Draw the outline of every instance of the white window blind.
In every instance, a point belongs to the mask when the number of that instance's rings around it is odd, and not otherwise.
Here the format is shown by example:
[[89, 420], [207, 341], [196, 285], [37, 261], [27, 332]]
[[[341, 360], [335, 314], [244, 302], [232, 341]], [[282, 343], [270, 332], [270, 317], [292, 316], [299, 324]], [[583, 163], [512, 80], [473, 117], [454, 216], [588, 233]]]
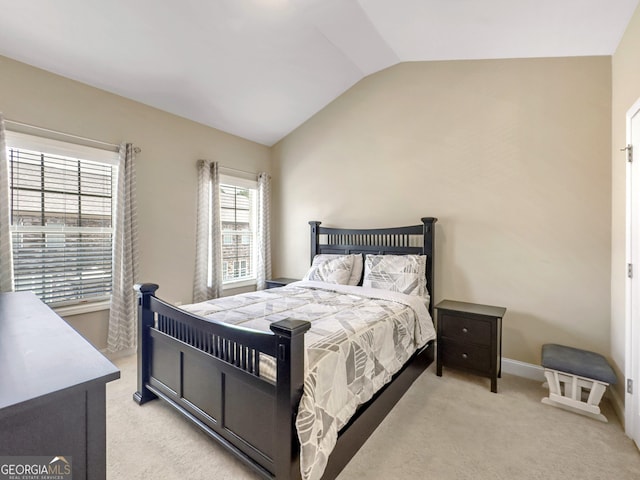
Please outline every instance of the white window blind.
[[223, 283], [239, 282], [245, 280], [254, 280], [256, 276], [256, 261], [257, 257], [256, 244], [256, 235], [257, 187], [256, 182], [222, 175], [220, 188], [221, 222], [222, 235]]
[[117, 159], [117, 153], [24, 135], [11, 133], [7, 137], [7, 154], [9, 158], [15, 290], [20, 291], [31, 290], [48, 304], [57, 306], [108, 299], [111, 292], [114, 188]]

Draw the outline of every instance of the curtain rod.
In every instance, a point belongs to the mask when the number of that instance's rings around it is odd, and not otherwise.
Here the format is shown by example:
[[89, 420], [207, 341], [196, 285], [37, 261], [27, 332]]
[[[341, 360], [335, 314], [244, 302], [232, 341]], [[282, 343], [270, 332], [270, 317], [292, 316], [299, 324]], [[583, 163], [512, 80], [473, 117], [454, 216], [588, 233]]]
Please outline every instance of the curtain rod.
[[[58, 131], [34, 125], [16, 121], [5, 118], [5, 123], [13, 124], [14, 125], [28, 128], [38, 130], [56, 135], [58, 135], [96, 144], [99, 144], [110, 147], [113, 149], [118, 150], [120, 145], [110, 143], [98, 140], [80, 136]], [[141, 149], [135, 146], [135, 152], [140, 154]]]
[[257, 176], [260, 174], [255, 172], [250, 172], [234, 168], [221, 165], [218, 167], [222, 170], [230, 171], [244, 174], [246, 175]]

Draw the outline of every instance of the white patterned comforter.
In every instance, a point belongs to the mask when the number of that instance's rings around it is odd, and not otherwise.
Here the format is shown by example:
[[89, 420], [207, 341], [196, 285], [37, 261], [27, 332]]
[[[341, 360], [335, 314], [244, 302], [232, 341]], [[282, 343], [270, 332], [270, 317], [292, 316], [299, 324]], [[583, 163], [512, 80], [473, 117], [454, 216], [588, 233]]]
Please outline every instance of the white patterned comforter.
[[301, 448], [300, 459], [302, 478], [306, 480], [317, 480], [322, 476], [329, 456], [335, 445], [339, 431], [349, 420], [359, 405], [369, 400], [398, 371], [414, 352], [436, 336], [431, 318], [425, 305], [424, 298], [377, 289], [306, 281], [293, 283], [285, 287], [226, 297], [181, 307], [186, 310], [208, 318], [267, 332], [271, 323], [287, 318], [310, 321], [312, 325], [306, 335], [305, 382], [296, 422]]

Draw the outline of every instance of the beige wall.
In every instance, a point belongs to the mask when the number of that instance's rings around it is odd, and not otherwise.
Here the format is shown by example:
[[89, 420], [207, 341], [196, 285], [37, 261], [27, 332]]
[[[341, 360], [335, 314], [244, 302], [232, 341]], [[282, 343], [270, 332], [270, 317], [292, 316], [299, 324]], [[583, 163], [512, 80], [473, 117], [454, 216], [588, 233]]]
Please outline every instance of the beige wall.
[[[422, 215], [439, 216], [436, 301], [446, 297], [506, 306], [504, 352], [507, 357], [538, 364], [540, 344], [550, 341], [572, 344], [616, 355], [617, 330], [609, 341], [610, 290], [614, 298], [614, 320], [617, 288], [610, 286], [611, 257], [616, 263], [616, 204], [618, 184], [609, 171], [611, 70], [609, 57], [558, 59], [405, 63], [368, 77], [337, 99], [272, 149], [256, 144], [0, 56], [0, 106], [6, 118], [114, 143], [130, 140], [143, 149], [137, 160], [139, 229], [141, 247], [140, 280], [160, 283], [159, 295], [171, 301], [190, 302], [194, 255], [195, 160], [210, 157], [230, 167], [253, 172], [268, 170], [273, 155], [274, 197], [274, 274], [301, 277], [308, 266], [308, 219], [318, 219], [327, 225], [384, 226], [416, 223]], [[67, 317], [70, 322], [100, 348], [106, 345], [106, 314], [100, 313]], [[624, 41], [614, 59], [614, 100], [616, 96], [616, 65], [623, 57]], [[611, 232], [611, 185], [614, 189], [613, 236]], [[625, 85], [639, 84], [631, 77]]]
[[572, 58], [403, 63], [364, 79], [273, 147], [274, 196], [274, 275], [301, 277], [309, 264], [308, 220], [321, 220], [325, 225], [371, 227], [415, 224], [421, 216], [437, 216], [436, 301], [446, 298], [505, 306], [508, 310], [504, 323], [504, 355], [509, 358], [539, 364], [540, 346], [548, 341], [610, 353], [611, 175], [610, 169], [611, 57]]
[[[622, 374], [625, 369], [625, 326], [626, 236], [626, 167], [625, 154], [619, 150], [626, 145], [626, 113], [640, 97], [640, 25], [640, 10], [636, 10], [612, 59], [612, 161], [611, 165], [612, 177], [612, 229], [611, 294], [612, 301], [611, 314], [611, 355], [617, 371]], [[624, 382], [620, 382], [616, 387], [624, 399]]]
[[[140, 281], [152, 282], [160, 284], [159, 296], [171, 301], [187, 302], [191, 301], [195, 252], [196, 163], [199, 158], [218, 160], [221, 165], [251, 172], [270, 171], [270, 150], [266, 147], [64, 78], [0, 56], [0, 109], [8, 119], [112, 143], [131, 142], [143, 149], [136, 159], [140, 255]], [[105, 313], [68, 317], [69, 322], [100, 348], [106, 346]]]

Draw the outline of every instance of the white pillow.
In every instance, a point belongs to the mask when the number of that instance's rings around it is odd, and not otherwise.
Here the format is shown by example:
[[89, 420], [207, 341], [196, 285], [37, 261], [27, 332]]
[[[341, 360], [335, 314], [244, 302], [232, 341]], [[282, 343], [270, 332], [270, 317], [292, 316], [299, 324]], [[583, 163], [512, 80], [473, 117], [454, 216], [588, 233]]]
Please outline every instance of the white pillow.
[[349, 281], [345, 284], [355, 286], [359, 285], [360, 281], [362, 277], [363, 267], [363, 258], [362, 254], [352, 254], [348, 255], [334, 254], [319, 254], [314, 257], [312, 264], [312, 267], [316, 266], [325, 261], [329, 259], [333, 259], [341, 257], [346, 257], [348, 256], [353, 257], [353, 265], [350, 276]]
[[378, 288], [413, 295], [424, 296], [428, 294], [426, 290], [426, 255], [366, 255], [363, 286], [366, 287]]
[[362, 254], [353, 254], [354, 261], [352, 270], [348, 285], [356, 286], [359, 285], [362, 278], [364, 262]]
[[347, 285], [349, 281], [353, 267], [354, 259], [352, 255], [343, 255], [330, 258], [318, 259], [316, 263], [315, 257], [313, 264], [302, 280], [318, 281], [337, 284]]

